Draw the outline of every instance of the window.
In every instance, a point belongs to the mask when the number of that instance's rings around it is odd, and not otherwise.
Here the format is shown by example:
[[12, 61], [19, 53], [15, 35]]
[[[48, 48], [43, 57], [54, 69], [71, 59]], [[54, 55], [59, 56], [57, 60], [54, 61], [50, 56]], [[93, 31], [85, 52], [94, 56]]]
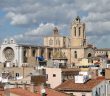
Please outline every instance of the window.
[[76, 37], [76, 27], [74, 27], [74, 34]]
[[46, 80], [48, 80], [48, 74], [46, 74]]
[[53, 40], [51, 38], [49, 41], [49, 45], [53, 45]]
[[53, 77], [56, 77], [56, 74], [53, 74]]
[[51, 59], [51, 53], [53, 52], [49, 51], [48, 56], [49, 59]]
[[82, 93], [82, 96], [86, 96], [85, 93]]
[[91, 57], [93, 55], [90, 53], [89, 52], [88, 57]]
[[35, 49], [33, 49], [32, 52], [32, 56], [35, 57]]
[[97, 91], [96, 89], [95, 96], [100, 96]]
[[85, 36], [84, 31], [83, 29], [83, 38]]
[[76, 96], [72, 94], [74, 93], [70, 93], [70, 96]]
[[26, 57], [26, 50], [24, 50], [24, 57]]
[[74, 51], [74, 58], [77, 58], [77, 51]]
[[79, 27], [79, 37], [81, 33], [81, 27]]
[[16, 73], [16, 77], [19, 77], [19, 73]]

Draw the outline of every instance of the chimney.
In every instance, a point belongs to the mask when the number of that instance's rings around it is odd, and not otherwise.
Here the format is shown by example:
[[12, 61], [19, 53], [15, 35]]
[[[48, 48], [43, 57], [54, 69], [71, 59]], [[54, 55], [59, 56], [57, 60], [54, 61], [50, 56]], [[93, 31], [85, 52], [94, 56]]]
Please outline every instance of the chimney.
[[9, 83], [6, 83], [5, 87], [6, 86], [8, 87], [4, 88], [4, 96], [10, 96], [10, 92]]
[[23, 83], [22, 87], [25, 91], [26, 89], [26, 83]]
[[30, 86], [30, 91], [33, 92], [35, 91], [35, 87], [34, 83], [31, 83]]
[[18, 84], [19, 83], [15, 82], [15, 88], [18, 88]]

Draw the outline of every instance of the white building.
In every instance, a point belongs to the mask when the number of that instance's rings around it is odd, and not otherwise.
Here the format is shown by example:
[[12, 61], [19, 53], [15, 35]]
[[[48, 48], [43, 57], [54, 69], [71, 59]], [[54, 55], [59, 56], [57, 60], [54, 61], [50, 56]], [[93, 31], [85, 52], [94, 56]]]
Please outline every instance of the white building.
[[21, 67], [22, 65], [25, 66], [30, 65], [28, 66], [35, 65], [37, 61], [36, 58], [37, 56], [41, 56], [42, 55], [43, 57], [45, 50], [44, 52], [44, 48], [39, 46], [31, 45], [20, 44], [16, 43], [14, 39], [5, 39], [3, 43], [1, 44], [0, 49], [0, 61], [3, 65], [4, 63], [4, 67]]

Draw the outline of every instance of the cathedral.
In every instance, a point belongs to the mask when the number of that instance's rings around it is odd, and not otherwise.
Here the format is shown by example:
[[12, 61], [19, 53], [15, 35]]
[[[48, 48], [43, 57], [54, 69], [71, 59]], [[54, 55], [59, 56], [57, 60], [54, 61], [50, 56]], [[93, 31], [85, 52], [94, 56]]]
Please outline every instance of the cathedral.
[[82, 58], [86, 58], [90, 59], [95, 56], [95, 51], [93, 46], [89, 44], [87, 44], [85, 29], [85, 23], [81, 22], [80, 18], [78, 15], [72, 23], [70, 29], [71, 27], [70, 31], [71, 29], [70, 35], [69, 37], [61, 36], [59, 33], [58, 29], [55, 27], [53, 30], [53, 35], [48, 37], [49, 36], [45, 37], [44, 38], [44, 46], [48, 49], [49, 49], [47, 53], [48, 53], [47, 58], [48, 59], [53, 58], [50, 56], [52, 56], [56, 53], [54, 52], [61, 51], [64, 55], [62, 56], [65, 56], [67, 58], [68, 62], [68, 64], [74, 64], [79, 63], [79, 62]]
[[[46, 61], [54, 59], [56, 57], [58, 57], [59, 59], [65, 58], [66, 59], [68, 64], [78, 64], [81, 60], [82, 58], [86, 58], [90, 59], [95, 56], [95, 51], [93, 46], [89, 44], [87, 44], [86, 34], [85, 29], [85, 23], [82, 22], [79, 16], [77, 16], [70, 26], [71, 30], [70, 32], [70, 36], [66, 37], [67, 36], [61, 36], [57, 27], [56, 26], [53, 30], [53, 34], [50, 36], [45, 36], [44, 39], [44, 45], [42, 46], [30, 45], [20, 44], [16, 43], [16, 41], [12, 39], [7, 40], [7, 39], [1, 44], [0, 49], [0, 62], [6, 67], [19, 66], [17, 67], [24, 66], [33, 66], [37, 64], [38, 62], [39, 61], [35, 58], [41, 56], [44, 58], [45, 62]], [[60, 57], [59, 55], [59, 58], [56, 53], [59, 53]]]

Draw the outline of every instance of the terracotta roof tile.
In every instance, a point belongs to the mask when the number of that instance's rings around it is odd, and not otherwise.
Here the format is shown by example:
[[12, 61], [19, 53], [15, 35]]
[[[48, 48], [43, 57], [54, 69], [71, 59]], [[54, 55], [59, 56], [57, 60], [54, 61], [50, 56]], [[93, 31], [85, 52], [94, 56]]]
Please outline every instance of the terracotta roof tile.
[[[28, 90], [25, 90], [21, 88], [13, 88], [9, 89], [10, 92], [15, 94], [19, 96], [41, 96], [41, 88], [42, 87], [38, 86], [36, 87], [35, 87], [37, 91], [35, 92], [37, 93], [33, 93]], [[59, 92], [50, 88], [45, 88], [47, 96], [70, 96], [66, 94], [65, 93]]]
[[0, 91], [0, 96], [4, 96], [4, 91]]
[[39, 96], [41, 95], [36, 95], [36, 94], [31, 92], [27, 90], [25, 90], [21, 88], [13, 88], [9, 89], [10, 92], [20, 96]]
[[[57, 91], [50, 88], [45, 88], [47, 96], [68, 96], [70, 95]], [[36, 87], [36, 88], [38, 91], [39, 92], [40, 92], [41, 88], [40, 87]], [[39, 94], [40, 94], [41, 93], [39, 93]]]
[[89, 91], [90, 91], [98, 84], [104, 80], [106, 79], [103, 77], [98, 77], [97, 79], [93, 79], [86, 81], [88, 82], [82, 83], [75, 83], [75, 81], [74, 80], [70, 80], [66, 81], [54, 89], [61, 91], [65, 90], [66, 91], [72, 90], [73, 91], [86, 91], [84, 92]]

